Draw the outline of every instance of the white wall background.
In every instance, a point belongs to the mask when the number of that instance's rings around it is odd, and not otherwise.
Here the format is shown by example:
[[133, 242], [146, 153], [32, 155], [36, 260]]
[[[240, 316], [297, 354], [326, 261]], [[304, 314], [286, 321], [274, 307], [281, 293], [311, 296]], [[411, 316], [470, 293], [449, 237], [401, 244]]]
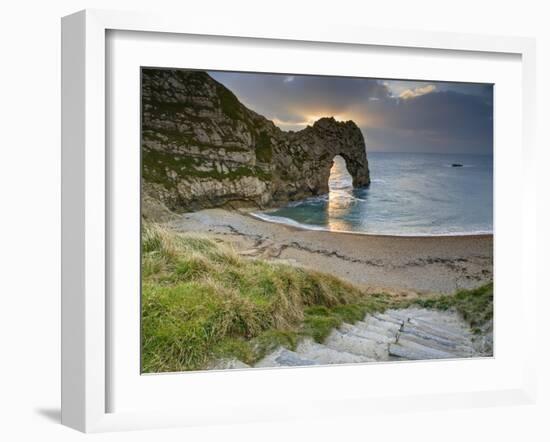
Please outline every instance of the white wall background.
[[[222, 15], [228, 20], [282, 21], [287, 20], [316, 20], [325, 23], [345, 23], [383, 28], [397, 28], [534, 36], [538, 45], [538, 126], [540, 203], [548, 199], [548, 186], [545, 179], [550, 161], [547, 122], [550, 116], [545, 103], [549, 99], [550, 59], [550, 16], [543, 1], [525, 0], [516, 2], [468, 0], [449, 2], [423, 0], [361, 1], [344, 0], [332, 1], [279, 0], [275, 2], [236, 0], [179, 1], [159, 0], [55, 0], [51, 1], [13, 0], [2, 5], [0, 17], [1, 48], [0, 91], [0, 189], [2, 208], [0, 219], [0, 439], [7, 441], [30, 440], [83, 440], [86, 436], [100, 441], [203, 440], [275, 441], [310, 440], [444, 440], [448, 441], [495, 440], [550, 440], [550, 430], [547, 424], [550, 408], [548, 330], [541, 329], [540, 401], [536, 406], [513, 407], [375, 416], [362, 421], [341, 419], [332, 421], [273, 424], [110, 434], [87, 436], [59, 426], [60, 287], [60, 17], [84, 8], [104, 8], [128, 10], [168, 10], [181, 15], [183, 22], [197, 14]], [[539, 266], [541, 281], [548, 235], [542, 228], [550, 224], [548, 205], [539, 207]], [[543, 298], [539, 309], [541, 321], [550, 307], [548, 300]]]

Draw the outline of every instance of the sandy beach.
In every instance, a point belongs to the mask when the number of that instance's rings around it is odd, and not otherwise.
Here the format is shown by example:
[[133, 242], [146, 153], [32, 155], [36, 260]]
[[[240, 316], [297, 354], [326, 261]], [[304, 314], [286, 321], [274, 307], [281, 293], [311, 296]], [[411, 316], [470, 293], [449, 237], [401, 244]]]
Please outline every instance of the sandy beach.
[[209, 209], [181, 215], [167, 223], [167, 227], [182, 232], [193, 232], [211, 235], [231, 244], [241, 255], [288, 263], [330, 273], [373, 292], [382, 290], [390, 293], [413, 296], [417, 293], [454, 293], [457, 289], [477, 287], [493, 279], [493, 235], [416, 237], [381, 236], [334, 232], [306, 230], [260, 220], [243, 211], [233, 211], [222, 209]]

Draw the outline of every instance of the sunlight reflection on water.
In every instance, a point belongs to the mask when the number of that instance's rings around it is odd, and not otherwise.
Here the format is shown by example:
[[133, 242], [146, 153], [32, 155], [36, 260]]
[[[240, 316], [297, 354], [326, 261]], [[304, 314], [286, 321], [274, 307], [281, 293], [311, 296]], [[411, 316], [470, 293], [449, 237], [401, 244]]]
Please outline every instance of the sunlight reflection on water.
[[352, 177], [347, 170], [345, 160], [340, 156], [336, 156], [330, 172], [329, 183], [329, 189], [327, 209], [327, 219], [329, 229], [339, 231], [353, 229], [353, 225], [348, 220], [349, 213], [354, 203], [353, 199], [349, 198], [349, 191], [352, 187]]

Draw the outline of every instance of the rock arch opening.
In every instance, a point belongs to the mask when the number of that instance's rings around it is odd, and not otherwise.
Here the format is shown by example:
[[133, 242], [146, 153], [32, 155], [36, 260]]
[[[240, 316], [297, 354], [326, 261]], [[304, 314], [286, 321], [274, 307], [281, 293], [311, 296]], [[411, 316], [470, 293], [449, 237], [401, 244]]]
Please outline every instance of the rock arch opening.
[[353, 186], [353, 178], [348, 166], [346, 159], [340, 155], [336, 155], [332, 161], [332, 165], [329, 172], [328, 183], [328, 187], [329, 191], [337, 191], [342, 189], [349, 188]]

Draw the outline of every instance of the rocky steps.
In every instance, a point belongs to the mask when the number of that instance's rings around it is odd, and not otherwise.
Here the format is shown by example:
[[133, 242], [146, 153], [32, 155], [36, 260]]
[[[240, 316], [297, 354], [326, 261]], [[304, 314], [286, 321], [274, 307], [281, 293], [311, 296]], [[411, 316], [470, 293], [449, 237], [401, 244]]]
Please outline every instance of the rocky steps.
[[[492, 337], [487, 336], [483, 337], [473, 334], [466, 322], [455, 312], [430, 310], [421, 308], [408, 308], [399, 310], [389, 310], [384, 313], [367, 314], [363, 320], [353, 324], [342, 324], [339, 328], [332, 331], [322, 344], [307, 339], [300, 342], [294, 351], [281, 347], [266, 356], [253, 366], [257, 368], [362, 363], [385, 361], [444, 359], [492, 356]], [[226, 360], [217, 362], [213, 369], [244, 368], [251, 368], [239, 360]]]

